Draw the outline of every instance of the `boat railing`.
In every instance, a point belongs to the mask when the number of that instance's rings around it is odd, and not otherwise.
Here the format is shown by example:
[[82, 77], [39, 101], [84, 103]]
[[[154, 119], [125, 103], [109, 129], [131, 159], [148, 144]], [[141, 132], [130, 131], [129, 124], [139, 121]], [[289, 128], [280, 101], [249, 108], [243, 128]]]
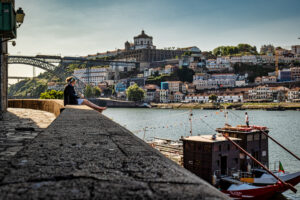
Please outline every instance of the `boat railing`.
[[216, 177], [220, 178], [224, 176], [228, 176], [238, 178], [237, 176], [239, 176], [240, 170], [238, 170], [235, 168], [228, 169], [228, 167], [225, 172], [226, 173], [222, 172], [220, 171], [222, 170], [216, 170], [214, 171], [214, 175], [216, 175]]

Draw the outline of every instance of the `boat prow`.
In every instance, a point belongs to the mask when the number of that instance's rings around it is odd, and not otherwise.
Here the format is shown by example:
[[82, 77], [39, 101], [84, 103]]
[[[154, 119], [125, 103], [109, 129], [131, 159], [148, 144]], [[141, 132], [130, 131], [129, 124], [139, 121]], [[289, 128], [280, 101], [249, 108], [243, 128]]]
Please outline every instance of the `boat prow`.
[[281, 193], [289, 189], [288, 186], [284, 185], [280, 183], [277, 183], [273, 185], [261, 186], [254, 186], [250, 184], [244, 183], [236, 184], [238, 183], [232, 183], [229, 188], [225, 190], [221, 190], [222, 192], [226, 194], [230, 197], [234, 199], [254, 199], [256, 200], [269, 199], [278, 193]]
[[[255, 185], [272, 185], [277, 183], [277, 180], [271, 175], [266, 172], [260, 177], [256, 178], [241, 178], [240, 181], [254, 184]], [[293, 186], [297, 185], [300, 181], [300, 172], [290, 173], [286, 173], [278, 172], [280, 173], [275, 173], [279, 178], [287, 183], [292, 184]]]

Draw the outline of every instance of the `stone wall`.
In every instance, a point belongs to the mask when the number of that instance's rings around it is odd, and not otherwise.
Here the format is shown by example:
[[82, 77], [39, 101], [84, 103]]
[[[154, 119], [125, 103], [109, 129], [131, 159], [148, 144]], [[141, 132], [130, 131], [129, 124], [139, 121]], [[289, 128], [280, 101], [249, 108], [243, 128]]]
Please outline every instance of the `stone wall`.
[[136, 103], [131, 101], [127, 101], [113, 100], [105, 98], [92, 98], [88, 100], [90, 101], [97, 105], [102, 106], [103, 106], [104, 101], [105, 102], [107, 107], [120, 108], [131, 108], [138, 107], [139, 104], [142, 104], [140, 103]]
[[[123, 127], [95, 111], [85, 106], [67, 106], [51, 125], [20, 151], [2, 169], [4, 175], [0, 182], [0, 193], [2, 199], [88, 199], [204, 199], [208, 200], [215, 199], [229, 199], [228, 197], [195, 175], [163, 156], [160, 152], [156, 150]], [[42, 107], [48, 102], [40, 100], [35, 103], [24, 100], [20, 102], [9, 102], [13, 105], [35, 108], [47, 109], [52, 104]]]
[[32, 109], [41, 110], [53, 113], [56, 116], [58, 116], [63, 108], [64, 108], [63, 101], [61, 100], [53, 100], [35, 99], [9, 99], [8, 102], [8, 107], [13, 108], [27, 108]]

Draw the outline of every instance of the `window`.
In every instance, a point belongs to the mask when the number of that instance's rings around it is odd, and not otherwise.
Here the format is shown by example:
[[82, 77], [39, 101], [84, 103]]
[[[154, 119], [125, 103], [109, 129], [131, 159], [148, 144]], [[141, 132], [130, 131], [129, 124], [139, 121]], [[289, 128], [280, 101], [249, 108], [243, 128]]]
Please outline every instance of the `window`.
[[247, 135], [247, 141], [253, 141], [253, 135]]

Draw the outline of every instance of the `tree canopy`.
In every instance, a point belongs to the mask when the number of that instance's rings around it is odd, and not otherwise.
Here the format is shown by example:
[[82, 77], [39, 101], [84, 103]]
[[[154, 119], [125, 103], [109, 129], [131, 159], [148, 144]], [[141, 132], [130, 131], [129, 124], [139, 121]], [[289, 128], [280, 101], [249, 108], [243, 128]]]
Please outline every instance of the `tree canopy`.
[[269, 52], [274, 53], [275, 51], [275, 47], [273, 45], [269, 44], [270, 45], [262, 45], [260, 49], [260, 54], [264, 55], [268, 53]]
[[85, 87], [84, 94], [86, 98], [99, 97], [101, 95], [101, 91], [100, 88], [91, 86], [92, 85], [88, 85]]
[[209, 96], [209, 100], [213, 102], [216, 102], [218, 97], [214, 94], [212, 94]]
[[183, 67], [179, 68], [179, 69], [175, 71], [175, 75], [179, 78], [180, 81], [185, 82], [190, 82], [190, 84], [193, 80], [193, 76], [195, 73], [193, 70], [187, 67]]
[[129, 101], [136, 101], [134, 102], [142, 101], [144, 98], [145, 93], [143, 89], [139, 88], [137, 84], [135, 84], [131, 86], [126, 90], [127, 97]]
[[63, 99], [63, 91], [49, 90], [50, 91], [46, 91], [40, 94], [40, 99]]
[[216, 56], [230, 56], [247, 55], [256, 55], [258, 54], [256, 46], [252, 46], [248, 44], [239, 44], [236, 46], [220, 46], [214, 49], [212, 53]]

